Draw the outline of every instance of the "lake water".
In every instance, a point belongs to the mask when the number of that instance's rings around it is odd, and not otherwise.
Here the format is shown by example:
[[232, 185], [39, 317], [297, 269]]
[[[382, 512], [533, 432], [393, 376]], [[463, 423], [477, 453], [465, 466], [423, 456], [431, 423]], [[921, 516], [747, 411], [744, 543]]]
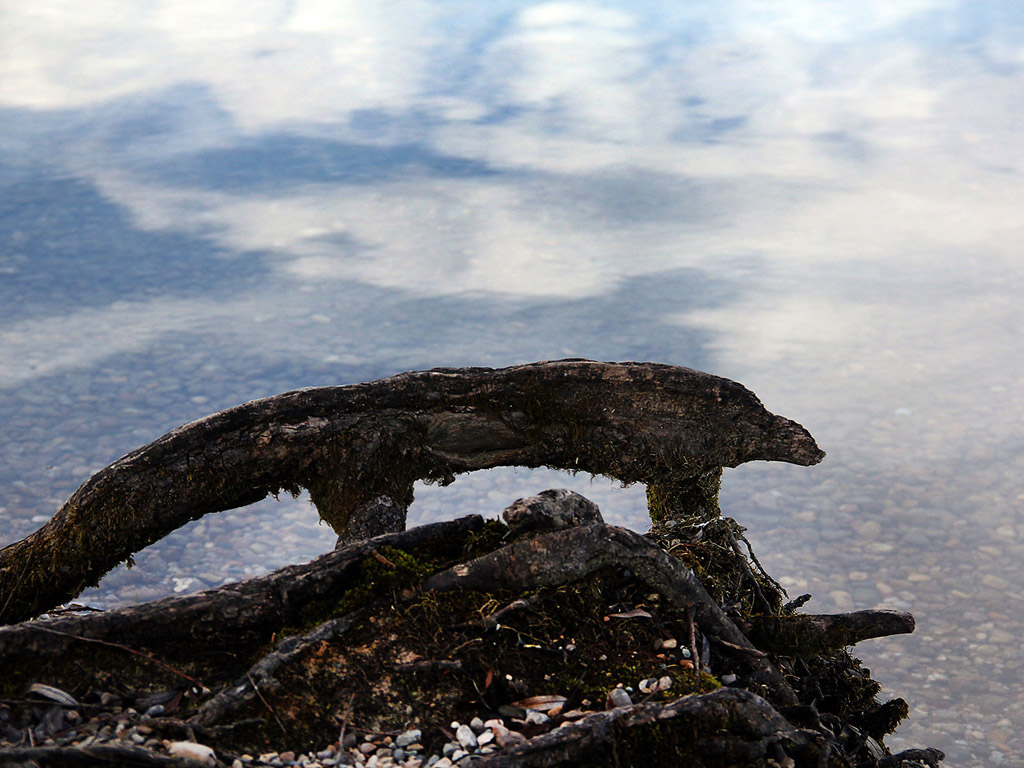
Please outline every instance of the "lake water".
[[[913, 636], [870, 641], [857, 648], [889, 696], [905, 696], [912, 711], [890, 746], [937, 746], [954, 766], [1024, 765], [1024, 652], [1019, 641], [1024, 597], [1024, 254], [1024, 4], [1004, 2], [581, 2], [250, 2], [75, 3], [43, 1], [0, 4], [0, 545], [20, 539], [41, 525], [89, 474], [181, 423], [247, 400], [305, 386], [350, 383], [440, 365], [503, 365], [569, 356], [667, 362], [706, 370], [743, 382], [772, 410], [806, 425], [829, 455], [819, 467], [751, 465], [727, 472], [722, 505], [745, 526], [762, 562], [795, 595], [811, 591], [814, 612], [893, 606], [915, 613], [919, 627]], [[192, 591], [309, 558], [333, 547], [333, 536], [301, 497], [215, 515], [192, 524], [137, 557], [138, 568], [116, 571], [82, 599], [105, 606]], [[553, 473], [505, 470], [469, 476], [447, 489], [421, 488], [411, 523], [477, 511], [494, 516], [513, 498], [566, 484], [593, 497], [611, 520], [645, 531], [642, 491]]]

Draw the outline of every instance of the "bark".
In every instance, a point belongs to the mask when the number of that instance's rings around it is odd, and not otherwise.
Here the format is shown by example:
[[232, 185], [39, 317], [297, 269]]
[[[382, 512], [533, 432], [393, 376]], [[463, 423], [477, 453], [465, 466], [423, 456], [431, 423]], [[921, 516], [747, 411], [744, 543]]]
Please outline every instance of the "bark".
[[829, 740], [820, 732], [796, 728], [763, 699], [745, 690], [721, 689], [704, 695], [688, 697], [665, 704], [641, 704], [593, 714], [576, 723], [565, 725], [509, 751], [475, 762], [482, 768], [523, 768], [585, 765], [599, 767], [649, 766], [654, 757], [672, 755], [677, 761], [685, 755], [689, 766], [761, 766], [777, 753], [772, 747], [784, 742], [789, 752], [800, 757], [800, 765], [827, 764]]
[[99, 745], [91, 747], [63, 747], [53, 746], [20, 748], [0, 751], [0, 766], [17, 766], [27, 768], [90, 768], [97, 766], [153, 768], [209, 768], [208, 764], [190, 759], [165, 755], [141, 747], [120, 744], [116, 745]]
[[360, 566], [380, 548], [389, 546], [401, 549], [430, 546], [440, 554], [457, 550], [483, 523], [482, 517], [473, 515], [354, 543], [302, 565], [285, 567], [264, 576], [183, 597], [172, 597], [107, 612], [64, 615], [44, 622], [34, 621], [0, 627], [0, 665], [9, 670], [50, 664], [87, 645], [103, 645], [128, 662], [129, 649], [173, 663], [201, 662], [200, 668], [215, 669], [223, 665], [237, 666], [237, 659], [268, 642], [282, 627], [299, 625], [303, 613], [314, 605], [331, 605], [358, 579]]
[[703, 632], [738, 652], [737, 657], [749, 670], [751, 680], [763, 689], [767, 696], [781, 705], [795, 705], [798, 699], [792, 689], [763, 653], [757, 650], [707, 593], [698, 578], [679, 561], [635, 532], [596, 523], [544, 534], [518, 542], [429, 578], [422, 584], [425, 590], [447, 591], [457, 589], [479, 590], [500, 589], [523, 590], [575, 582], [603, 568], [627, 567], [678, 610], [685, 612], [691, 608]]
[[914, 632], [915, 622], [912, 614], [893, 610], [864, 610], [845, 614], [829, 615], [795, 614], [779, 616], [763, 616], [751, 617], [751, 626], [748, 633], [754, 643], [764, 650], [781, 655], [812, 655], [854, 645], [862, 640]]
[[824, 455], [801, 425], [769, 413], [751, 392], [735, 382], [688, 369], [647, 363], [604, 363], [568, 359], [502, 369], [468, 368], [409, 373], [365, 384], [299, 390], [242, 405], [187, 424], [114, 462], [84, 483], [40, 530], [0, 551], [0, 621], [19, 622], [68, 601], [132, 554], [202, 515], [254, 503], [271, 493], [307, 488], [321, 516], [341, 535], [355, 511], [364, 533], [381, 533], [373, 524], [373, 505], [387, 510], [393, 527], [401, 527], [417, 479], [450, 483], [458, 473], [499, 466], [548, 466], [611, 476], [627, 483], [642, 482], [656, 490], [658, 515], [685, 514], [688, 505], [717, 511], [716, 490], [721, 468], [753, 460], [777, 460], [806, 465], [817, 463]]
[[[142, 718], [155, 733], [196, 738], [224, 749], [226, 756], [264, 738], [279, 725], [277, 738], [294, 739], [311, 712], [297, 703], [304, 700], [327, 721], [316, 734], [321, 744], [337, 737], [338, 720], [329, 716], [346, 697], [387, 697], [415, 677], [435, 675], [432, 690], [447, 673], [466, 679], [478, 694], [501, 679], [510, 658], [486, 649], [486, 678], [474, 656], [459, 652], [501, 634], [498, 621], [517, 634], [515, 613], [551, 614], [570, 585], [588, 581], [637, 584], [638, 595], [656, 591], [660, 627], [689, 625], [714, 644], [706, 674], [740, 673], [732, 688], [615, 708], [554, 728], [508, 751], [477, 759], [480, 766], [641, 766], [657, 754], [693, 766], [762, 766], [769, 760], [795, 766], [874, 764], [858, 758], [870, 738], [817, 710], [818, 682], [799, 695], [771, 660], [766, 646], [756, 647], [708, 594], [700, 580], [679, 561], [641, 535], [601, 523], [598, 509], [577, 494], [550, 491], [512, 504], [506, 512], [511, 522], [527, 522], [518, 538], [490, 552], [482, 541], [501, 543], [515, 532], [473, 516], [345, 545], [305, 565], [289, 567], [250, 582], [110, 612], [61, 617], [0, 628], [0, 665], [11, 673], [64, 685], [64, 673], [85, 691], [112, 670], [123, 688], [144, 684], [147, 672], [129, 672], [124, 660], [143, 651], [146, 663], [220, 673], [219, 690], [200, 706], [186, 692], [180, 718]], [[0, 762], [35, 761], [36, 765], [115, 764], [161, 765], [167, 759], [110, 743], [104, 745], [0, 749]], [[469, 624], [438, 625], [425, 634], [411, 624], [407, 650], [390, 644], [389, 635], [403, 630], [389, 619], [432, 610], [438, 599], [429, 593], [475, 595], [463, 615], [479, 617], [469, 642], [458, 632]], [[789, 616], [802, 627], [827, 634], [837, 627], [866, 637], [908, 628], [909, 616], [893, 612], [867, 611], [836, 616]], [[428, 551], [438, 561], [409, 585], [360, 571], [367, 562], [396, 570], [402, 552], [416, 558]], [[464, 689], [455, 691], [432, 719], [449, 722], [448, 707], [466, 705]], [[543, 641], [531, 634], [531, 643], [513, 650], [540, 664]], [[597, 622], [617, 591], [591, 597]], [[92, 642], [113, 650], [112, 659], [79, 653]], [[623, 621], [656, 621], [646, 610], [621, 613]], [[338, 617], [331, 612], [352, 603], [350, 589], [370, 589]], [[887, 705], [858, 712], [858, 726]], [[575, 617], [571, 629], [551, 629], [562, 640], [579, 629]], [[366, 650], [380, 642], [385, 657], [366, 657]], [[530, 686], [559, 686], [540, 673]], [[427, 647], [419, 643], [424, 634], [437, 641], [428, 654]], [[630, 653], [651, 645], [649, 633]], [[492, 708], [510, 700], [503, 698], [479, 705]], [[475, 607], [503, 605], [486, 614]], [[295, 629], [312, 616], [311, 629]], [[400, 699], [395, 717], [406, 718]], [[189, 675], [193, 689], [206, 685]], [[485, 554], [465, 557], [480, 545]], [[268, 719], [253, 721], [254, 710]]]

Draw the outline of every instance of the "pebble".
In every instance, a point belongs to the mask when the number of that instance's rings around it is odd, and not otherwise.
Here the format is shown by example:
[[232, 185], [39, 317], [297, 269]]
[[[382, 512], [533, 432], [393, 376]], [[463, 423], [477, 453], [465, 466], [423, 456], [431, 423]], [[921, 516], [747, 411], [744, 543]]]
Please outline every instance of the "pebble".
[[168, 745], [168, 753], [173, 756], [187, 758], [208, 765], [216, 765], [217, 761], [213, 750], [207, 746], [192, 742], [173, 742]]
[[478, 745], [477, 739], [470, 725], [460, 724], [456, 730], [456, 738], [463, 748], [468, 749], [475, 749]]
[[612, 707], [616, 708], [621, 707], [630, 706], [632, 703], [630, 696], [623, 688], [618, 687], [611, 690], [608, 695], [608, 700]]
[[406, 747], [419, 741], [423, 735], [420, 729], [410, 729], [399, 735], [395, 740], [396, 747]]

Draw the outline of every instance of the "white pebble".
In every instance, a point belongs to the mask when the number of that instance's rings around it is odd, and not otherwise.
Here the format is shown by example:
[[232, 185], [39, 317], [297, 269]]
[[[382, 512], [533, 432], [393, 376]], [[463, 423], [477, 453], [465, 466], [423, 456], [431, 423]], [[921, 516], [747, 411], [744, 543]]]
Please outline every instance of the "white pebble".
[[216, 765], [216, 758], [214, 752], [210, 747], [192, 742], [173, 742], [168, 745], [168, 751], [172, 756], [188, 758], [208, 765]]
[[486, 745], [494, 739], [494, 734], [492, 730], [484, 730], [478, 737], [478, 744], [482, 746]]
[[456, 738], [463, 748], [469, 750], [477, 748], [478, 744], [478, 740], [469, 725], [462, 724], [458, 726], [456, 730]]
[[525, 717], [526, 722], [536, 724], [544, 724], [548, 722], [549, 718], [545, 713], [535, 710], [527, 710]]
[[484, 730], [485, 725], [481, 718], [475, 716], [470, 722], [470, 726], [474, 731], [478, 733]]

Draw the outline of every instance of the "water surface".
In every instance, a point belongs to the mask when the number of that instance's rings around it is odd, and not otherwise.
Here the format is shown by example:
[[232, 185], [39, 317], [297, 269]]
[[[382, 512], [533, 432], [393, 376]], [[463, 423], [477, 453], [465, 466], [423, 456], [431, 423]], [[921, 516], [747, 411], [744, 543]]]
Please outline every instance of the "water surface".
[[[568, 356], [677, 363], [737, 379], [755, 391], [770, 409], [806, 424], [829, 455], [818, 468], [749, 465], [727, 473], [723, 505], [744, 524], [764, 564], [795, 594], [813, 592], [812, 611], [898, 607], [918, 617], [915, 635], [867, 642], [857, 649], [890, 695], [907, 697], [912, 713], [891, 744], [942, 747], [950, 765], [1013, 765], [1024, 752], [1020, 620], [1024, 591], [1022, 338], [1024, 145], [1024, 10], [1015, 2], [727, 2], [663, 3], [257, 2], [207, 3], [42, 3], [0, 5], [0, 411], [0, 544], [36, 529], [89, 474], [183, 422], [247, 400], [305, 386], [354, 382], [439, 365], [502, 365]], [[199, 520], [137, 557], [138, 568], [112, 573], [87, 599], [102, 606], [191, 591], [314, 556], [334, 543], [304, 499], [269, 502]], [[584, 478], [508, 470], [470, 476], [447, 489], [421, 488], [413, 522], [471, 512], [494, 514], [516, 497], [566, 483], [597, 499], [609, 519], [644, 529], [642, 492]]]

